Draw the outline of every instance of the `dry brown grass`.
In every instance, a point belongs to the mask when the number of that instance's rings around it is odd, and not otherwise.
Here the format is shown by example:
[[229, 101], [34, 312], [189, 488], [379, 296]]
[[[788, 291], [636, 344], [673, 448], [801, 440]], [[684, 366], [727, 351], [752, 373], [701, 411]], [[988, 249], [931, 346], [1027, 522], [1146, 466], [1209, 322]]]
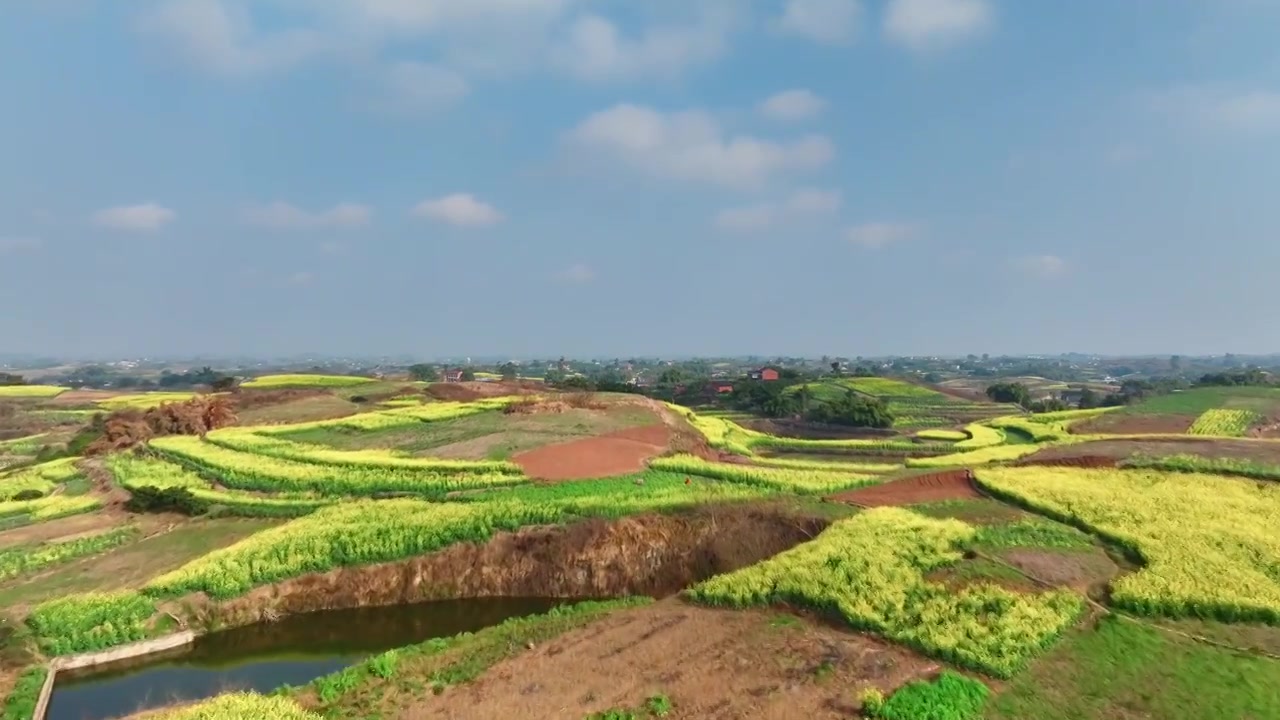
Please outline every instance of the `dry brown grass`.
[[98, 455], [135, 446], [155, 437], [170, 435], [203, 435], [212, 430], [234, 424], [237, 418], [229, 402], [222, 396], [198, 396], [186, 401], [167, 403], [142, 411], [134, 409], [125, 409], [114, 412], [107, 416], [103, 422], [101, 436], [86, 448], [85, 455]]

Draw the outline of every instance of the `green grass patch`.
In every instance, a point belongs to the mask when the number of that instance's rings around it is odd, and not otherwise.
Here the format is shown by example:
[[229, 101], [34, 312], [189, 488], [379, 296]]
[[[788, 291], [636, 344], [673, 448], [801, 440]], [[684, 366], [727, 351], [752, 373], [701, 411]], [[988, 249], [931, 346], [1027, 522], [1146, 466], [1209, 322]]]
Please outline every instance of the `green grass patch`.
[[1245, 386], [1196, 388], [1150, 398], [1126, 408], [1123, 412], [1130, 414], [1153, 414], [1198, 415], [1214, 408], [1252, 410], [1264, 414], [1280, 404], [1280, 388]]
[[1006, 689], [993, 697], [984, 710], [985, 720], [1089, 720], [1096, 718], [1164, 718], [1184, 720], [1211, 720], [1280, 718], [1280, 662], [1238, 653], [1180, 638], [1110, 615], [1101, 619], [1095, 627], [1071, 631], [1051, 652], [1013, 679]]
[[1029, 518], [1015, 523], [984, 526], [979, 531], [973, 542], [974, 547], [992, 550], [1019, 548], [1049, 548], [1071, 550], [1085, 550], [1094, 546], [1092, 539], [1084, 533], [1072, 527], [1040, 518]]
[[48, 672], [46, 667], [42, 665], [28, 668], [20, 675], [5, 702], [3, 708], [2, 720], [29, 720], [33, 717], [37, 702]]
[[944, 670], [937, 679], [930, 681], [913, 681], [900, 688], [886, 701], [877, 707], [869, 708], [864, 700], [864, 710], [868, 716], [880, 720], [979, 720], [984, 704], [991, 693], [986, 685], [979, 681], [951, 671]]
[[1264, 480], [1280, 480], [1280, 465], [1262, 463], [1245, 459], [1227, 458], [1213, 458], [1187, 454], [1177, 454], [1165, 456], [1134, 455], [1121, 464], [1127, 468], [1143, 468], [1192, 473], [1202, 473], [1232, 475]]

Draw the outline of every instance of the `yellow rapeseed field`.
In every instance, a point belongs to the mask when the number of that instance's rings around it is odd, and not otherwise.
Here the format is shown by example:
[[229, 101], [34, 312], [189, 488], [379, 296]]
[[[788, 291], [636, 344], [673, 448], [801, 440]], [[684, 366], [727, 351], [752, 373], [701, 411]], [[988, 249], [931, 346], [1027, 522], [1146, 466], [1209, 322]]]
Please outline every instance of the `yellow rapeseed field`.
[[1276, 563], [1280, 555], [1280, 535], [1275, 526], [1280, 514], [1280, 485], [1204, 474], [1148, 470], [1082, 469], [1041, 467], [979, 469], [976, 474], [980, 485], [992, 492], [1093, 531], [1133, 550], [1147, 562], [1144, 569], [1115, 581], [1111, 599], [1119, 605], [1143, 613], [1176, 616], [1214, 617], [1223, 620], [1280, 622], [1280, 577]]

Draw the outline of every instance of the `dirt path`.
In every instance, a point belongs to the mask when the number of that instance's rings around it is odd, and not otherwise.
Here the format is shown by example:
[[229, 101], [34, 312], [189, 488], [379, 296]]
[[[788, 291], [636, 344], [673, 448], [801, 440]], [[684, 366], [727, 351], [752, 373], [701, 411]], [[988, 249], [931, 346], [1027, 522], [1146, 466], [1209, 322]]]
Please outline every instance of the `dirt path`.
[[651, 695], [666, 694], [675, 706], [669, 718], [819, 720], [855, 717], [858, 690], [871, 684], [887, 690], [937, 669], [937, 665], [908, 651], [868, 637], [766, 611], [732, 611], [701, 608], [674, 598], [650, 606], [616, 613], [496, 665], [476, 681], [441, 695], [417, 698], [397, 716], [404, 719], [520, 718], [524, 720], [572, 720], [612, 708], [637, 708]]
[[920, 475], [879, 485], [870, 486], [831, 496], [832, 501], [849, 503], [866, 507], [893, 505], [902, 505], [949, 500], [983, 497], [972, 483], [970, 472], [966, 470], [954, 470]]
[[605, 477], [628, 474], [643, 470], [648, 459], [665, 451], [669, 445], [672, 433], [665, 423], [632, 428], [600, 436], [545, 446], [512, 456], [512, 460], [521, 466], [526, 474], [534, 478], [546, 480], [569, 480]]

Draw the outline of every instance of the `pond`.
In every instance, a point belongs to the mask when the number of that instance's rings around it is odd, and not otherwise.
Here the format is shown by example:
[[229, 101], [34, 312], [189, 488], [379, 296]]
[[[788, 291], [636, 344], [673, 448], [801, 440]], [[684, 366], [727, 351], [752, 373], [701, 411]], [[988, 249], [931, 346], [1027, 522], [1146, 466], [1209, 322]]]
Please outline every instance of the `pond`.
[[496, 625], [509, 618], [542, 613], [571, 600], [543, 598], [484, 598], [392, 606], [328, 611], [305, 614], [205, 635], [186, 648], [102, 666], [58, 673], [46, 720], [105, 720], [180, 701], [198, 700], [233, 690], [271, 691], [283, 685], [301, 685], [389, 649]]

